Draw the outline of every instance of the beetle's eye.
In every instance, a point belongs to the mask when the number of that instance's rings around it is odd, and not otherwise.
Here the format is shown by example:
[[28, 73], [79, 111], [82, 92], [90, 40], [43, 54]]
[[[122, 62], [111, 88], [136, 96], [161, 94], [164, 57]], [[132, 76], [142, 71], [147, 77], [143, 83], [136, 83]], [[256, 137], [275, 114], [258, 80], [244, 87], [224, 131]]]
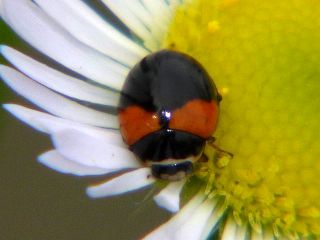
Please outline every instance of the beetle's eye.
[[221, 102], [222, 100], [222, 94], [221, 96], [218, 92], [217, 98], [218, 102]]

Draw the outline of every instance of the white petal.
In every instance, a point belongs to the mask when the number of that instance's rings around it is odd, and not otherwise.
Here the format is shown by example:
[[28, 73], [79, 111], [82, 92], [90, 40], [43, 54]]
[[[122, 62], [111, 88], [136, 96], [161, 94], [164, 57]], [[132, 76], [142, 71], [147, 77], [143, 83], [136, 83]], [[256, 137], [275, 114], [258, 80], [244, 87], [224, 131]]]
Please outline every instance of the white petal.
[[[52, 115], [29, 109], [25, 107], [17, 105], [11, 104], [5, 104], [4, 108], [21, 120], [38, 130], [49, 134], [54, 135], [62, 131], [73, 130], [77, 132], [82, 136], [93, 136], [97, 142], [98, 141], [102, 144], [104, 143], [112, 146], [116, 146], [122, 149], [126, 149], [126, 145], [124, 144], [121, 136], [118, 131], [116, 132], [112, 130], [98, 128], [81, 124], [60, 118], [52, 116]], [[116, 164], [111, 165], [110, 169], [105, 164], [103, 168], [105, 172], [112, 172], [120, 170], [123, 168], [130, 167], [139, 166], [138, 162], [133, 158], [128, 158], [116, 163], [120, 166], [116, 167], [114, 165]], [[95, 166], [95, 163], [79, 155], [78, 158], [72, 160], [82, 165], [91, 166]]]
[[64, 130], [52, 135], [54, 145], [59, 152], [65, 157], [69, 159], [85, 165], [98, 167], [108, 169], [112, 169], [119, 170], [129, 168], [136, 168], [141, 166], [139, 162], [136, 159], [133, 153], [126, 148], [117, 146], [109, 141], [112, 139], [97, 136], [82, 132], [78, 130], [68, 129], [69, 130]]
[[170, 5], [170, 7], [173, 11], [178, 5], [182, 4], [180, 3], [184, 1], [176, 0], [168, 0], [168, 1]]
[[233, 218], [234, 217], [230, 216], [227, 221], [224, 227], [223, 232], [221, 239], [224, 240], [232, 240], [237, 239], [241, 240], [242, 239], [236, 238], [237, 229], [237, 225], [233, 219]]
[[271, 240], [275, 239], [275, 238], [271, 230], [263, 229], [263, 227], [255, 229], [251, 229], [251, 239], [256, 240]]
[[[3, 107], [9, 112], [17, 118], [27, 124], [39, 131], [44, 132], [50, 134], [50, 133], [54, 133], [56, 129], [60, 130], [64, 129], [69, 126], [75, 126], [72, 124], [76, 122], [69, 121], [71, 122], [69, 123], [65, 123], [66, 120], [61, 118], [55, 117], [49, 114], [30, 109], [19, 105], [13, 104], [4, 104]], [[53, 123], [53, 129], [55, 129], [51, 131], [51, 123]], [[40, 121], [37, 120], [39, 119], [43, 119], [44, 123], [44, 124]], [[56, 127], [57, 124], [60, 127]]]
[[55, 115], [82, 123], [98, 126], [112, 128], [118, 128], [118, 120], [116, 116], [91, 109], [83, 106], [73, 101], [67, 99], [34, 82], [34, 81], [13, 69], [2, 65], [0, 65], [0, 74], [4, 81], [14, 90], [21, 95], [40, 107], [51, 113]]
[[166, 209], [167, 210], [172, 212], [176, 212], [179, 210], [180, 200], [180, 194], [183, 187], [185, 183], [185, 180], [180, 180], [182, 181], [169, 183], [160, 193], [155, 196], [154, 197], [155, 202], [161, 207]]
[[254, 240], [264, 240], [264, 237], [262, 232], [257, 232], [254, 230], [252, 230], [251, 233], [251, 239]]
[[166, 17], [167, 17], [169, 13], [170, 15], [169, 10], [169, 5], [163, 0], [153, 1], [145, 0], [141, 0], [144, 5], [150, 12], [153, 16], [157, 16], [161, 14], [158, 13], [160, 12]]
[[154, 27], [153, 23], [154, 21], [153, 17], [150, 13], [143, 5], [139, 0], [127, 0], [126, 3], [127, 8], [148, 28], [151, 29], [151, 27]]
[[247, 225], [240, 225], [242, 226], [238, 226], [236, 230], [236, 239], [243, 240], [249, 239], [248, 238], [249, 235]]
[[69, 160], [65, 158], [55, 150], [51, 150], [39, 156], [38, 159], [39, 162], [48, 167], [61, 173], [77, 175], [78, 176], [103, 175], [112, 172], [109, 170], [83, 165]]
[[213, 210], [216, 203], [211, 200], [212, 199], [208, 199], [199, 206], [190, 217], [188, 221], [180, 227], [178, 231], [175, 234], [174, 240], [175, 239], [180, 240], [191, 239], [198, 240], [196, 239], [201, 239], [201, 236], [206, 226], [206, 223], [210, 216]]
[[270, 230], [264, 230], [263, 237], [264, 240], [275, 240], [276, 239], [272, 231]]
[[142, 188], [146, 187], [152, 184], [155, 180], [151, 175], [150, 168], [141, 168], [136, 170], [123, 174], [107, 182], [99, 185], [93, 186], [87, 188], [87, 193], [90, 197], [95, 198], [105, 197], [110, 196], [117, 195], [136, 190]]
[[9, 47], [5, 46], [1, 46], [0, 50], [4, 57], [25, 74], [36, 81], [43, 85], [67, 96], [86, 101], [93, 103], [106, 105], [113, 106], [117, 106], [119, 99], [120, 94], [113, 91], [94, 86], [83, 81], [72, 77], [62, 73], [43, 64], [38, 62], [27, 56]]
[[[127, 6], [134, 15], [148, 28], [151, 33], [149, 34], [153, 35], [154, 39], [159, 40], [157, 41], [161, 40], [168, 25], [169, 17], [165, 12], [163, 8], [162, 9], [158, 8], [156, 12], [151, 11], [145, 3], [142, 3], [138, 0], [127, 0], [126, 3]], [[150, 3], [155, 3], [159, 2], [159, 0], [157, 1], [147, 1]], [[157, 5], [155, 4], [151, 4], [152, 6]], [[155, 11], [155, 8], [151, 9]], [[167, 9], [169, 8], [167, 5]]]
[[104, 55], [77, 40], [73, 37], [65, 30], [59, 26], [37, 6], [33, 2], [25, 0], [3, 0], [2, 6], [3, 8], [3, 18], [21, 37], [41, 52], [71, 69], [94, 81], [104, 84], [115, 89], [120, 90], [123, 84], [125, 77], [128, 72], [128, 68], [108, 58]]
[[3, 0], [0, 0], [0, 17], [4, 16], [3, 15]]
[[[157, 40], [153, 37], [151, 32], [143, 22], [132, 12], [128, 8], [124, 7], [124, 2], [122, 2], [118, 0], [102, 0], [102, 1], [126, 26], [139, 37], [143, 40], [144, 43], [147, 48], [152, 51], [158, 49], [158, 44]], [[127, 0], [130, 1], [137, 1], [135, 0]]]
[[126, 37], [104, 21], [91, 9], [84, 3], [80, 1], [58, 0], [53, 1], [49, 0], [35, 0], [36, 3], [39, 4], [42, 9], [64, 28], [68, 30], [75, 38], [80, 40], [91, 47], [96, 49], [122, 63], [131, 67], [140, 59], [149, 53], [147, 51]]
[[161, 25], [162, 25], [170, 20], [170, 18], [169, 20], [171, 14], [169, 6], [166, 4], [165, 4], [163, 0], [154, 1], [146, 0], [142, 0], [142, 1], [144, 5], [148, 10], [157, 22], [162, 24], [158, 24]]
[[208, 219], [205, 227], [202, 232], [201, 238], [199, 239], [207, 239], [212, 231], [217, 225], [225, 213], [226, 211], [226, 207], [225, 205], [221, 205], [221, 203], [217, 204], [216, 203], [215, 209], [214, 209], [212, 214], [209, 219]]
[[143, 238], [145, 240], [170, 240], [174, 239], [175, 234], [176, 232], [180, 227], [182, 225], [187, 222], [198, 207], [203, 202], [204, 198], [204, 193], [199, 193], [201, 194], [198, 194], [194, 197], [175, 215], [167, 222], [163, 224], [160, 226]]
[[73, 129], [87, 134], [92, 135], [98, 138], [102, 138], [110, 143], [120, 147], [126, 147], [119, 132], [114, 130], [108, 129], [99, 128], [79, 123], [61, 118], [53, 116], [49, 114], [30, 109], [19, 105], [11, 104], [3, 104], [4, 108], [16, 117], [22, 121], [28, 124], [32, 127], [40, 131], [44, 132], [48, 134], [54, 134], [60, 131], [69, 129]]

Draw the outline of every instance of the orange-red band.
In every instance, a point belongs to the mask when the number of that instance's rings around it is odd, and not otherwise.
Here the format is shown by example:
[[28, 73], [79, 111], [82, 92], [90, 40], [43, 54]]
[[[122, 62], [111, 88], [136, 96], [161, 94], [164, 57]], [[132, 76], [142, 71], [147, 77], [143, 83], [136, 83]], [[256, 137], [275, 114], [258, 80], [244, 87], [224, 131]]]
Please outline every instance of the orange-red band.
[[186, 103], [182, 108], [176, 109], [173, 113], [169, 124], [169, 128], [184, 131], [189, 132], [201, 137], [206, 138], [210, 137], [216, 128], [217, 124], [219, 111], [218, 104], [214, 101], [209, 102], [198, 99], [192, 100]]
[[[188, 101], [183, 107], [182, 107], [173, 111], [169, 123], [169, 128], [172, 129], [188, 132], [201, 137], [206, 138], [210, 137], [216, 128], [217, 124], [219, 111], [217, 102], [213, 101], [209, 102], [199, 99]], [[155, 112], [149, 112], [138, 106], [130, 106], [119, 113], [120, 129], [125, 142], [129, 145], [131, 145], [145, 136], [161, 129], [159, 122], [159, 118]]]
[[120, 129], [125, 142], [129, 145], [133, 144], [144, 136], [153, 132], [160, 130], [159, 120], [157, 115], [154, 113], [145, 111], [143, 108], [136, 106], [130, 106], [123, 110], [119, 113]]

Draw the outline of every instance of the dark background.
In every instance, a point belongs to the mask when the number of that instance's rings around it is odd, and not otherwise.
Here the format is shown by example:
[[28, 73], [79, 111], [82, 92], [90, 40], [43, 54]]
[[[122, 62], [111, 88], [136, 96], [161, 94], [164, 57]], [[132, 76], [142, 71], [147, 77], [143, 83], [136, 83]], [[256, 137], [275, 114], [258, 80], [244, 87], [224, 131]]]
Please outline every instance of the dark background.
[[[95, 240], [118, 239], [137, 239], [163, 222], [168, 218], [169, 214], [155, 206], [151, 199], [145, 200], [149, 190], [142, 191], [112, 198], [94, 200], [88, 198], [85, 194], [85, 187], [89, 184], [95, 182], [94, 178], [82, 178], [58, 173], [44, 167], [36, 161], [37, 156], [41, 153], [51, 149], [51, 144], [47, 136], [36, 131], [25, 125], [10, 115], [1, 108], [0, 113], [0, 231], [0, 240], [22, 239], [27, 240], [65, 240], [74, 240], [90, 239]], [[29, 52], [30, 48], [0, 20], [0, 43], [12, 46], [24, 52]], [[0, 81], [0, 104], [11, 102], [27, 105], [26, 101], [17, 96]], [[0, 64], [7, 64], [4, 59], [0, 56]]]

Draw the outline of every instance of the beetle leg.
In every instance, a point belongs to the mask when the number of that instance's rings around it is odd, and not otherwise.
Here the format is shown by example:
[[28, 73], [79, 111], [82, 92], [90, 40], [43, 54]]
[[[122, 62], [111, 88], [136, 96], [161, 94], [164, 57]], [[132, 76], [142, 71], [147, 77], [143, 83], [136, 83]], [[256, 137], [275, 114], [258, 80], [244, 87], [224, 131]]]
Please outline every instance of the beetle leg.
[[207, 142], [208, 144], [217, 151], [219, 155], [223, 155], [225, 154], [229, 156], [231, 158], [233, 158], [234, 155], [231, 153], [227, 151], [222, 149], [219, 147], [214, 143], [216, 139], [217, 138], [211, 137], [207, 140]]
[[204, 154], [202, 154], [198, 161], [199, 162], [205, 163], [208, 162], [208, 157]]

